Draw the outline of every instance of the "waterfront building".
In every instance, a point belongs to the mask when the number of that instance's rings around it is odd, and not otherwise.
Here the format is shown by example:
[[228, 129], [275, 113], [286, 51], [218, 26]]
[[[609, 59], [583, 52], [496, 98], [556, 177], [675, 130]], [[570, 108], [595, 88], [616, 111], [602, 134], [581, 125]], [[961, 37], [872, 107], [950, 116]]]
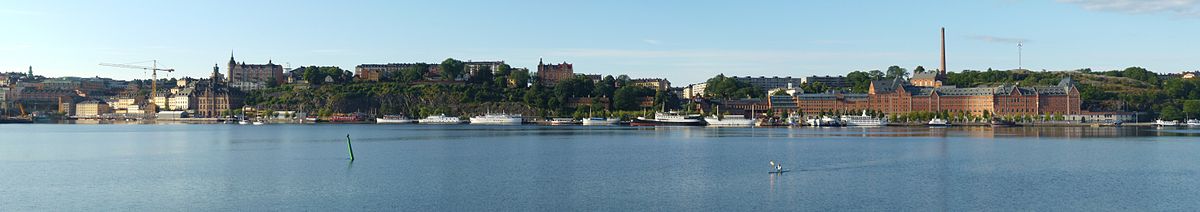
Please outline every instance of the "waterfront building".
[[794, 78], [789, 76], [785, 77], [777, 77], [779, 76], [767, 77], [762, 76], [756, 77], [752, 77], [748, 76], [744, 77], [739, 77], [735, 76], [733, 77], [729, 77], [735, 80], [747, 83], [763, 90], [769, 90], [774, 88], [787, 87], [790, 85], [801, 85], [805, 80], [801, 78]]
[[110, 108], [114, 110], [118, 113], [128, 113], [130, 108], [138, 107], [141, 105], [146, 103], [144, 96], [138, 95], [134, 93], [126, 93], [115, 97], [115, 101], [108, 101], [110, 104]]
[[546, 64], [540, 59], [537, 67], [537, 71], [536, 75], [538, 83], [545, 86], [554, 86], [559, 82], [574, 77], [573, 65], [565, 62], [558, 64]]
[[943, 85], [942, 81], [945, 79], [945, 74], [941, 71], [926, 71], [928, 72], [916, 73], [912, 75], [914, 76], [910, 79], [910, 83], [915, 86], [922, 87], [942, 87]]
[[888, 114], [902, 114], [914, 112], [960, 112], [975, 115], [991, 115], [996, 116], [1013, 115], [1078, 114], [1082, 113], [1079, 93], [1073, 81], [1069, 78], [1064, 78], [1056, 86], [1040, 86], [1024, 87], [1005, 85], [992, 87], [960, 88], [952, 86], [930, 87], [917, 86], [899, 79], [875, 81], [870, 86], [867, 94], [848, 94], [837, 92], [814, 94], [801, 94], [794, 97], [801, 112], [808, 113], [835, 112], [849, 112], [867, 110], [879, 111]]
[[[846, 77], [842, 76], [814, 76], [816, 75], [802, 78], [801, 82], [806, 84], [819, 82], [819, 83], [823, 84], [832, 88], [847, 88], [852, 86], [848, 82]], [[794, 85], [800, 85], [799, 83]]]
[[668, 80], [661, 78], [641, 78], [637, 79], [631, 79], [631, 85], [645, 87], [654, 89], [657, 91], [667, 91], [670, 87], [670, 83]]
[[83, 118], [95, 118], [105, 114], [111, 113], [111, 109], [108, 103], [104, 101], [100, 100], [88, 100], [75, 104], [75, 116]]
[[272, 84], [281, 84], [285, 82], [282, 65], [273, 64], [269, 59], [268, 64], [246, 64], [245, 62], [239, 63], [231, 56], [228, 66], [229, 77], [227, 81], [231, 87], [239, 88], [246, 91], [260, 89]]

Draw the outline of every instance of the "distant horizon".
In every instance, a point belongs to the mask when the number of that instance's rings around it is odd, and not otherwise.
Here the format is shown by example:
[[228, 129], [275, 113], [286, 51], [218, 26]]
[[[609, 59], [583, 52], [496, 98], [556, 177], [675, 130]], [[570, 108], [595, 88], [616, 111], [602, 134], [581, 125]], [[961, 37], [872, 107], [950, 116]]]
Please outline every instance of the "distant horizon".
[[937, 69], [939, 61], [939, 28], [946, 27], [948, 71], [1018, 69], [1017, 43], [1023, 43], [1023, 68], [1035, 71], [1062, 71], [1090, 68], [1096, 71], [1118, 70], [1136, 66], [1161, 74], [1198, 70], [1193, 57], [1200, 54], [1200, 44], [1186, 37], [1200, 33], [1200, 2], [1158, 0], [1130, 2], [1117, 0], [995, 1], [949, 2], [931, 1], [855, 3], [774, 1], [754, 4], [713, 1], [663, 2], [572, 2], [538, 1], [500, 2], [466, 0], [430, 2], [364, 2], [357, 4], [275, 1], [146, 2], [142, 1], [50, 3], [46, 2], [12, 2], [0, 11], [0, 22], [10, 32], [0, 38], [0, 72], [24, 72], [31, 65], [35, 74], [50, 77], [100, 77], [126, 80], [150, 78], [148, 72], [98, 66], [99, 63], [124, 63], [157, 59], [163, 66], [179, 70], [159, 78], [207, 77], [216, 63], [224, 74], [230, 50], [240, 63], [265, 64], [269, 60], [289, 68], [304, 66], [334, 66], [353, 71], [355, 65], [418, 62], [436, 63], [446, 58], [479, 61], [500, 61], [535, 71], [539, 57], [549, 63], [572, 62], [577, 73], [630, 76], [634, 78], [665, 78], [679, 84], [697, 83], [721, 73], [730, 76], [834, 76], [856, 71], [883, 70], [892, 65]]

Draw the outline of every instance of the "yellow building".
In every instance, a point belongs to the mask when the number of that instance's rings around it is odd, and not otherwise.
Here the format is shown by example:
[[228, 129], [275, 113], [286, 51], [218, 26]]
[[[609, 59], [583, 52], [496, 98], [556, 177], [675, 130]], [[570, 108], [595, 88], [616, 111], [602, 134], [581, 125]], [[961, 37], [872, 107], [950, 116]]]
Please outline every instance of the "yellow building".
[[77, 117], [87, 118], [92, 117], [98, 117], [104, 114], [109, 113], [111, 109], [107, 103], [103, 101], [95, 100], [90, 100], [75, 104], [75, 113]]

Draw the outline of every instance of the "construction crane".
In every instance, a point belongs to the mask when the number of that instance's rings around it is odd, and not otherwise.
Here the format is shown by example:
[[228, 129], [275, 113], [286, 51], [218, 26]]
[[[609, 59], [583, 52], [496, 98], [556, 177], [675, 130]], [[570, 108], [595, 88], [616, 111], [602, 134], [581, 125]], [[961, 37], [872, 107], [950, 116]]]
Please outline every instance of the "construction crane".
[[125, 64], [101, 63], [98, 65], [105, 66], [123, 68], [135, 69], [150, 70], [152, 74], [152, 78], [151, 82], [152, 86], [151, 95], [149, 98], [149, 102], [152, 107], [149, 107], [153, 110], [157, 110], [157, 105], [154, 101], [155, 96], [156, 98], [157, 88], [156, 83], [158, 79], [157, 76], [157, 71], [171, 72], [175, 71], [174, 69], [160, 68], [157, 67], [157, 60], [152, 60], [152, 66], [150, 67], [140, 66]]

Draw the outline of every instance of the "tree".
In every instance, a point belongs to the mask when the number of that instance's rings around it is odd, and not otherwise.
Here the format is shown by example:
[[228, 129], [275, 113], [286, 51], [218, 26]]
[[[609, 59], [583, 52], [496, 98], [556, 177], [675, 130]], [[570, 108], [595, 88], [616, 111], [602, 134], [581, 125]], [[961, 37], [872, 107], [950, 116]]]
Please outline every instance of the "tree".
[[736, 80], [732, 78], [725, 77], [722, 73], [716, 76], [706, 81], [707, 86], [705, 90], [705, 94], [706, 96], [718, 99], [745, 98], [757, 98], [765, 96], [765, 91], [748, 83]]
[[925, 68], [922, 66], [917, 66], [913, 71], [913, 73], [922, 73], [926, 72]]
[[495, 85], [501, 87], [510, 87], [509, 79], [511, 74], [511, 67], [507, 64], [501, 64], [497, 69], [496, 73], [494, 74], [494, 78], [493, 80]]
[[1183, 112], [1182, 112], [1176, 107], [1172, 105], [1162, 105], [1162, 109], [1161, 107], [1159, 114], [1159, 119], [1166, 120], [1180, 120], [1184, 117]]
[[879, 70], [872, 70], [868, 72], [867, 72], [869, 77], [873, 80], [880, 80], [886, 77], [886, 74], [883, 72]]
[[508, 78], [513, 82], [515, 88], [524, 88], [528, 87], [530, 78], [530, 72], [526, 69], [518, 69], [516, 70], [512, 70]]
[[872, 81], [876, 80], [871, 77], [869, 73], [860, 71], [853, 71], [846, 75], [847, 81], [851, 84], [850, 91], [856, 93], [866, 93], [869, 89], [870, 85]]
[[615, 93], [613, 99], [613, 104], [616, 109], [621, 110], [638, 110], [638, 96], [633, 86], [625, 86], [615, 90]]
[[1200, 100], [1188, 100], [1183, 102], [1183, 112], [1187, 118], [1196, 118], [1200, 117]]
[[492, 71], [490, 66], [479, 66], [475, 74], [471, 75], [468, 80], [470, 83], [488, 85], [494, 83], [495, 78]]
[[826, 92], [831, 89], [830, 88], [830, 87], [820, 82], [813, 82], [809, 83], [801, 84], [801, 88], [807, 93], [822, 93]]
[[447, 58], [438, 66], [441, 72], [443, 80], [452, 81], [459, 77], [463, 73], [464, 69], [464, 64], [462, 61], [456, 60], [452, 58]]
[[898, 66], [893, 65], [888, 68], [886, 73], [886, 77], [889, 78], [906, 78], [910, 75], [909, 74], [907, 70]]

